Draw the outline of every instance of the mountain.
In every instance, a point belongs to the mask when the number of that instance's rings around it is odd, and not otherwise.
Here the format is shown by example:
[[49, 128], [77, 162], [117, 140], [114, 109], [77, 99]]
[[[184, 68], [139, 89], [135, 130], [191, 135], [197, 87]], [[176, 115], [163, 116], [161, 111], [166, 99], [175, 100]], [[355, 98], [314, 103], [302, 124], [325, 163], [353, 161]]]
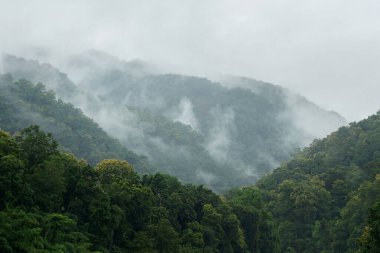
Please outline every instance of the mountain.
[[[74, 92], [64, 93], [68, 99], [77, 103], [109, 133], [119, 138], [122, 144], [110, 137], [94, 122], [73, 106], [57, 99], [52, 91], [46, 91], [43, 84], [34, 84], [24, 79], [16, 80], [9, 74], [0, 76], [0, 127], [18, 134], [14, 137], [0, 130], [0, 251], [58, 251], [89, 252], [93, 251], [112, 252], [130, 251], [137, 252], [297, 252], [317, 253], [322, 252], [377, 253], [380, 245], [379, 233], [380, 199], [380, 111], [367, 119], [344, 126], [322, 139], [317, 139], [301, 151], [291, 153], [290, 149], [301, 145], [314, 132], [301, 129], [314, 117], [316, 122], [329, 127], [327, 123], [316, 121], [320, 115], [331, 121], [342, 118], [332, 112], [328, 112], [278, 86], [242, 77], [235, 77], [215, 83], [203, 78], [168, 74], [151, 73], [137, 76], [123, 69], [119, 71], [98, 71], [81, 80], [70, 81], [69, 76], [59, 75], [74, 86]], [[289, 160], [260, 179], [255, 185], [229, 189], [237, 185], [251, 184], [270, 169], [256, 166], [254, 172], [263, 173], [258, 176], [243, 172], [241, 165], [257, 165], [259, 150], [271, 157], [290, 156]], [[26, 126], [37, 123], [59, 139], [60, 150], [79, 154], [94, 164], [105, 157], [121, 158], [135, 164], [137, 171], [151, 174], [140, 177], [126, 161], [106, 160], [93, 167], [71, 156], [57, 150], [57, 142], [34, 126], [21, 130]], [[205, 182], [218, 191], [230, 190], [220, 197], [202, 186], [183, 184], [174, 177], [151, 173], [155, 169], [142, 157], [130, 151], [126, 147], [145, 152], [160, 170], [179, 175], [182, 181]], [[30, 62], [20, 59], [26, 70]], [[214, 142], [210, 141], [218, 132], [220, 137]], [[48, 80], [39, 80], [52, 87]], [[261, 163], [268, 165], [268, 156]], [[305, 125], [301, 116], [306, 113]], [[298, 104], [304, 108], [292, 108]], [[279, 161], [273, 160], [272, 167]], [[33, 74], [41, 79], [43, 75]], [[251, 148], [246, 154], [244, 148]], [[301, 122], [297, 124], [297, 114]]]
[[118, 139], [127, 148], [148, 157], [154, 165], [162, 171], [178, 177], [185, 182], [203, 183], [218, 191], [223, 191], [235, 186], [252, 184], [291, 156], [294, 150], [304, 146], [315, 138], [321, 137], [345, 123], [344, 119], [336, 113], [326, 111], [297, 95], [281, 87], [251, 79], [238, 77], [224, 79], [219, 82], [213, 82], [205, 78], [172, 74], [162, 74], [146, 63], [139, 61], [125, 62], [101, 52], [92, 50], [69, 59], [66, 68], [68, 74], [64, 74], [52, 67], [49, 72], [65, 78], [64, 85], [59, 85], [57, 81], [45, 73], [44, 64], [40, 64], [41, 70], [36, 67], [36, 62], [9, 56], [3, 58], [3, 68], [17, 77], [43, 83], [50, 89], [56, 90], [58, 86], [65, 90], [66, 84], [75, 84], [75, 92], [57, 92], [58, 96], [79, 108], [102, 127], [111, 136]]
[[[268, 207], [276, 222], [279, 233], [281, 252], [375, 252], [376, 235], [369, 241], [370, 234], [378, 230], [371, 231], [371, 227], [375, 230], [380, 209], [375, 205], [380, 202], [380, 112], [362, 121], [352, 123], [347, 127], [340, 128], [323, 139], [315, 141], [308, 147], [258, 182], [257, 186], [265, 193]], [[377, 212], [371, 215], [370, 209]], [[357, 251], [360, 246], [363, 251]], [[372, 223], [368, 222], [372, 219]]]
[[36, 60], [32, 60], [26, 61], [20, 58], [5, 54], [2, 55], [3, 73], [10, 73], [17, 79], [26, 78], [32, 82], [36, 83], [41, 82], [48, 83], [49, 85], [48, 89], [54, 91], [61, 99], [66, 99], [72, 96], [76, 91], [76, 86], [67, 76], [67, 75], [61, 72], [50, 64], [46, 63], [41, 64]]
[[14, 80], [10, 74], [0, 75], [0, 128], [13, 133], [17, 132], [30, 125], [38, 124], [44, 130], [53, 134], [56, 139], [60, 142], [62, 149], [71, 152], [81, 158], [85, 159], [91, 164], [95, 164], [104, 159], [109, 158], [114, 158], [125, 159], [131, 162], [139, 172], [145, 173], [151, 171], [153, 168], [147, 161], [146, 157], [139, 156], [124, 147], [116, 140], [107, 135], [94, 121], [83, 115], [82, 111], [56, 98], [52, 91], [46, 91], [44, 86], [41, 83], [36, 85], [24, 79], [18, 80]]

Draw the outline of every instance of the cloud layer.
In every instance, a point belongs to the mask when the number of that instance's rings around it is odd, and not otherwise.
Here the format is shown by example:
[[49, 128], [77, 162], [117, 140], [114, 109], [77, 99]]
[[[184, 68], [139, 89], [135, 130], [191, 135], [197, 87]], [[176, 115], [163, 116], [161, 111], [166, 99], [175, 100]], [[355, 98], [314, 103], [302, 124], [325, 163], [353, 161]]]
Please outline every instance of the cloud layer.
[[[206, 75], [213, 73], [228, 73], [248, 76], [286, 86], [302, 94], [323, 107], [337, 111], [350, 120], [358, 120], [380, 109], [380, 101], [377, 96], [380, 92], [380, 19], [380, 2], [376, 0], [357, 1], [353, 0], [320, 1], [244, 0], [202, 0], [122, 1], [89, 0], [81, 1], [16, 0], [12, 1], [0, 0], [0, 51], [26, 56], [36, 54], [41, 58], [53, 53], [57, 62], [65, 55], [92, 48], [106, 51], [126, 60], [137, 58], [162, 64], [168, 69], [191, 74]], [[41, 46], [50, 50], [40, 50]]]

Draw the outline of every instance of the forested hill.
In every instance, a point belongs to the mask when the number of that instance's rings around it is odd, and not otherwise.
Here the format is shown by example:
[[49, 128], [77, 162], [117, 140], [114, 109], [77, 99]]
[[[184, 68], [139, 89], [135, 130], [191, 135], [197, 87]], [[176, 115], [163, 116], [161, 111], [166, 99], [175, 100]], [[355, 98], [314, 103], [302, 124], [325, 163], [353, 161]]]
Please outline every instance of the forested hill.
[[110, 158], [126, 159], [136, 167], [137, 171], [144, 173], [154, 170], [145, 157], [139, 156], [128, 150], [116, 140], [107, 135], [95, 122], [84, 115], [80, 110], [75, 108], [70, 104], [65, 103], [61, 100], [56, 98], [52, 91], [46, 91], [44, 86], [40, 83], [36, 85], [24, 79], [18, 80], [14, 80], [10, 74], [0, 75], [0, 128], [10, 132], [14, 133], [32, 124], [38, 124], [44, 130], [53, 134], [54, 138], [58, 139], [62, 149], [70, 152], [94, 165], [103, 159]]
[[[275, 219], [279, 233], [281, 252], [379, 252], [380, 246], [380, 141], [380, 112], [358, 123], [351, 123], [349, 127], [343, 127], [321, 140], [317, 140], [289, 161], [258, 182], [258, 187], [265, 193], [268, 207]], [[361, 250], [357, 251], [361, 244]]]
[[[244, 78], [235, 79], [234, 84], [227, 87], [204, 78], [174, 74], [159, 74], [146, 64], [138, 61], [125, 62], [99, 51], [90, 51], [70, 59], [67, 75], [48, 65], [11, 56], [3, 57], [3, 68], [19, 78], [25, 78], [34, 82], [42, 82], [50, 89], [57, 90], [58, 95], [78, 108], [100, 125], [108, 134], [117, 139], [128, 149], [148, 157], [159, 170], [178, 177], [184, 182], [204, 184], [220, 192], [227, 190], [232, 187], [251, 184], [289, 158], [296, 148], [302, 147], [316, 138], [321, 137], [345, 124], [344, 119], [335, 113], [325, 111], [305, 99], [277, 86]], [[75, 92], [64, 92], [64, 87], [71, 87], [75, 82]]]

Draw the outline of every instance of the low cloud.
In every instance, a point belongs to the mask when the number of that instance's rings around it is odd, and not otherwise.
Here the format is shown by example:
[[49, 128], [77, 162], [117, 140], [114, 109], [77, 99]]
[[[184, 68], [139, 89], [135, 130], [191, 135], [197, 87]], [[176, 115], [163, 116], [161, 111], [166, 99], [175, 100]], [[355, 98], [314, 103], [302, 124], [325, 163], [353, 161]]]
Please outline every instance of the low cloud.
[[187, 125], [189, 125], [195, 130], [199, 130], [199, 124], [197, 119], [193, 111], [193, 106], [191, 102], [188, 98], [184, 97], [186, 98], [182, 98], [178, 106], [178, 110], [172, 114], [174, 121], [177, 121]]
[[231, 138], [230, 133], [234, 128], [234, 112], [230, 107], [226, 110], [222, 110], [221, 108], [217, 107], [211, 110], [210, 114], [212, 115], [214, 122], [214, 126], [210, 130], [208, 134], [208, 138], [207, 142], [205, 146], [207, 150], [214, 159], [219, 162], [225, 162], [229, 160], [229, 149], [231, 142]]
[[197, 178], [201, 180], [204, 184], [208, 185], [212, 185], [212, 184], [216, 178], [212, 173], [206, 172], [202, 170], [197, 170], [195, 174]]
[[290, 93], [286, 93], [285, 100], [289, 109], [281, 116], [284, 118], [291, 119], [291, 123], [295, 126], [295, 129], [299, 131], [292, 133], [284, 141], [290, 143], [292, 142], [291, 138], [296, 141], [299, 145], [304, 146], [308, 145], [315, 139], [324, 137], [347, 123], [345, 119], [336, 113], [322, 110], [314, 104], [308, 101], [304, 98]]

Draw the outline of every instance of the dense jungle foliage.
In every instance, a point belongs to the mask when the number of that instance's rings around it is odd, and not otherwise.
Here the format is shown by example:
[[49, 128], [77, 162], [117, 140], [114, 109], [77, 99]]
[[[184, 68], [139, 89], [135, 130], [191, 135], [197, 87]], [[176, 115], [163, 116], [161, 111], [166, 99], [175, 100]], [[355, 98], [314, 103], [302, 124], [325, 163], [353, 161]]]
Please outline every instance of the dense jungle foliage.
[[264, 198], [267, 206], [276, 221], [280, 244], [281, 252], [359, 252], [379, 252], [380, 247], [379, 220], [380, 211], [379, 207], [380, 199], [380, 111], [369, 118], [342, 128], [323, 139], [314, 141], [311, 145], [272, 173], [259, 181], [257, 185], [265, 196]]
[[265, 207], [259, 190], [254, 187], [247, 187], [231, 191], [226, 197], [218, 196], [203, 186], [183, 185], [176, 178], [161, 174], [139, 176], [127, 161], [119, 160], [104, 160], [93, 167], [69, 154], [62, 153], [57, 149], [58, 145], [51, 135], [41, 131], [38, 126], [30, 126], [13, 137], [6, 132], [0, 131], [0, 252], [7, 252], [236, 252], [276, 252], [278, 248], [273, 219]]
[[6, 132], [0, 131], [0, 252], [228, 252], [379, 252], [380, 240], [380, 168], [379, 164], [380, 132], [380, 112], [368, 119], [340, 129], [326, 138], [315, 142], [254, 186], [232, 189], [223, 196], [219, 196], [202, 186], [181, 184], [176, 178], [163, 174], [145, 175], [139, 176], [127, 161], [110, 159], [102, 161], [93, 167], [69, 154], [59, 152], [57, 143], [52, 136], [41, 131], [38, 126], [31, 126], [12, 136]]

